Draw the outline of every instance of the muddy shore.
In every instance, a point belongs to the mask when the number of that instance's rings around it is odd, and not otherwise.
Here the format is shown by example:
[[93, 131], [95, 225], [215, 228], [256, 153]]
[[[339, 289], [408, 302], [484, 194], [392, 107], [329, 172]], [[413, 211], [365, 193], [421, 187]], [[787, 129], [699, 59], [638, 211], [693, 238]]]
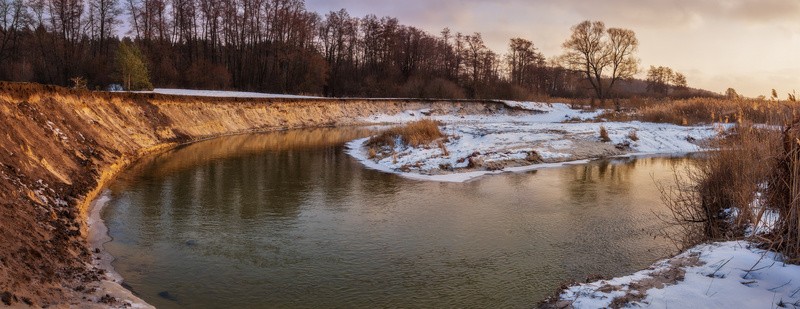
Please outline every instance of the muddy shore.
[[145, 155], [195, 141], [225, 135], [296, 128], [354, 125], [361, 124], [358, 119], [381, 113], [398, 113], [405, 110], [428, 109], [434, 114], [523, 114], [531, 112], [508, 107], [501, 102], [487, 101], [324, 99], [266, 99], [220, 98], [78, 91], [59, 87], [25, 83], [0, 82], [0, 125], [6, 133], [0, 136], [0, 214], [3, 224], [0, 234], [0, 300], [2, 305], [39, 307], [48, 306], [113, 307], [146, 305], [114, 281], [114, 277], [103, 269], [104, 258], [98, 247], [102, 240], [90, 239], [89, 225], [95, 224], [100, 212], [92, 216], [91, 206], [107, 182], [133, 162]]

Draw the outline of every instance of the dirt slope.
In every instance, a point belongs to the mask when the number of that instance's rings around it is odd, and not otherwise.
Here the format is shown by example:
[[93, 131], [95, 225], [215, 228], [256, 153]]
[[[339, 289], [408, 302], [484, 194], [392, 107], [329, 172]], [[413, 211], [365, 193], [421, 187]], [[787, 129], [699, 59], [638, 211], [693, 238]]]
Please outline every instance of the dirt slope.
[[0, 149], [0, 305], [66, 306], [75, 305], [84, 306], [89, 302], [114, 302], [110, 298], [99, 299], [98, 295], [104, 295], [96, 283], [103, 277], [102, 271], [91, 267], [92, 249], [86, 243], [86, 217], [88, 205], [105, 182], [131, 162], [148, 153], [195, 140], [230, 134], [304, 127], [334, 126], [357, 124], [357, 119], [376, 113], [395, 113], [409, 109], [429, 108], [435, 113], [467, 114], [488, 113], [524, 113], [497, 102], [410, 100], [242, 99], [184, 97], [148, 94], [96, 93], [35, 84], [0, 82]]

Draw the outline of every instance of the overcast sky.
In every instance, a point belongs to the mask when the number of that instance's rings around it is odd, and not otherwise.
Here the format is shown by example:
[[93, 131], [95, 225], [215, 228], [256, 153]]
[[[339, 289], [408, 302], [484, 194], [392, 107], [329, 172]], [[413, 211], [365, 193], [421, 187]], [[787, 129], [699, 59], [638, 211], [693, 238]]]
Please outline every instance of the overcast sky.
[[782, 99], [795, 88], [800, 93], [800, 0], [501, 0], [306, 0], [307, 8], [322, 14], [345, 7], [352, 16], [362, 17], [368, 14], [397, 17], [402, 24], [416, 26], [436, 34], [444, 27], [463, 33], [481, 32], [488, 46], [498, 53], [505, 53], [509, 38], [520, 37], [531, 40], [548, 58], [562, 53], [561, 44], [569, 34], [571, 26], [585, 20], [602, 20], [609, 27], [634, 29], [640, 42], [639, 56], [643, 71], [651, 65], [665, 65], [684, 73], [690, 85], [721, 93], [730, 86], [746, 96], [768, 95], [772, 88], [777, 89]]

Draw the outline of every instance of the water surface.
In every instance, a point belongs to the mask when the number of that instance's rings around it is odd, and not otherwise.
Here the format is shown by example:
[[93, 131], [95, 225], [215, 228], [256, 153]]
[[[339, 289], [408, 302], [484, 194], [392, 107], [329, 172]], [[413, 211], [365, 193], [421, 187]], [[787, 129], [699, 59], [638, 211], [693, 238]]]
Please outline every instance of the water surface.
[[114, 240], [104, 247], [117, 258], [113, 265], [131, 289], [148, 302], [160, 308], [297, 308], [452, 307], [475, 308], [498, 307], [529, 308], [569, 279], [581, 280], [592, 273], [618, 277], [643, 268], [673, 251], [669, 241], [651, 236], [664, 226], [653, 214], [665, 211], [654, 181], [670, 181], [673, 169], [692, 163], [687, 158], [649, 158], [609, 160], [524, 173], [487, 176], [467, 183], [421, 182], [367, 169], [344, 153], [343, 143], [369, 133], [364, 129], [305, 130], [225, 137], [194, 144], [143, 160], [111, 186], [111, 200], [102, 215]]

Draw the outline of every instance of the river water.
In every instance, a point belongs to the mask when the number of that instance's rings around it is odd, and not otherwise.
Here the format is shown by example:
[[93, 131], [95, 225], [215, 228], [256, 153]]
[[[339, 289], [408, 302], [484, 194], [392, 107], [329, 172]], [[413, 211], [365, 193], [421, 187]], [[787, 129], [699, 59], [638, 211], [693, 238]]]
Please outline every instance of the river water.
[[125, 278], [125, 285], [148, 302], [160, 308], [362, 308], [389, 307], [530, 308], [568, 279], [582, 280], [589, 275], [619, 276], [637, 271], [675, 251], [670, 242], [654, 235], [665, 226], [654, 214], [666, 212], [655, 182], [672, 180], [673, 169], [681, 169], [694, 162], [688, 158], [664, 158], [612, 159], [522, 173], [493, 175], [462, 183], [421, 182], [365, 168], [344, 152], [343, 143], [370, 133], [365, 128], [303, 130], [224, 137], [197, 143], [142, 160], [109, 186], [111, 199], [102, 214], [113, 240], [104, 246], [116, 259], [112, 266]]

